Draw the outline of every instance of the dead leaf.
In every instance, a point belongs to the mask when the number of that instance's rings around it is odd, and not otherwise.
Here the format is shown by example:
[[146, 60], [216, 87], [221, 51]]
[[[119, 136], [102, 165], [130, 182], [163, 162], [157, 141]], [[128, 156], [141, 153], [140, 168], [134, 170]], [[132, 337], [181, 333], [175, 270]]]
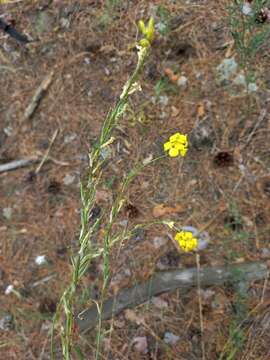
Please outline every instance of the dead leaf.
[[206, 113], [204, 105], [201, 101], [199, 104], [198, 102], [197, 109], [197, 114], [198, 118], [202, 119], [205, 115]]
[[183, 211], [183, 206], [179, 205], [177, 205], [174, 207], [167, 206], [163, 204], [158, 204], [153, 208], [152, 213], [155, 218], [158, 218], [167, 215], [175, 214]]
[[173, 117], [177, 117], [179, 115], [180, 111], [180, 109], [174, 106], [172, 106], [171, 109], [171, 116]]
[[130, 309], [127, 309], [125, 312], [125, 318], [129, 321], [137, 324], [138, 325], [144, 324], [145, 323], [143, 318], [139, 316], [135, 313], [136, 312]]
[[169, 78], [170, 81], [175, 83], [176, 82], [177, 82], [179, 76], [176, 74], [174, 74], [173, 70], [169, 68], [165, 68], [164, 71], [165, 75]]
[[132, 343], [134, 346], [134, 350], [140, 353], [146, 354], [148, 351], [148, 346], [147, 339], [144, 335], [143, 337], [137, 337], [133, 338]]
[[225, 55], [225, 58], [231, 58], [233, 53], [234, 46], [235, 44], [234, 45], [234, 40], [231, 41], [227, 43], [228, 45]]
[[107, 190], [97, 190], [96, 193], [96, 201], [99, 202], [105, 202], [110, 200], [112, 196], [110, 192]]

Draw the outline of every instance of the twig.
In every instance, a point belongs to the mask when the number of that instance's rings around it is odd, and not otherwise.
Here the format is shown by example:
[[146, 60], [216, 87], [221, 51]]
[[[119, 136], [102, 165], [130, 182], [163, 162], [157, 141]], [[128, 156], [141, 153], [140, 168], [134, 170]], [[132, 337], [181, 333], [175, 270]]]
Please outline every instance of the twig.
[[51, 280], [52, 278], [56, 277], [56, 273], [54, 273], [52, 274], [47, 276], [42, 279], [41, 279], [37, 281], [30, 285], [32, 286], [29, 287], [34, 288], [42, 284]]
[[258, 120], [255, 125], [251, 132], [247, 138], [247, 139], [241, 148], [242, 151], [250, 142], [254, 134], [257, 130], [258, 128], [265, 118], [267, 113], [266, 109], [262, 109], [260, 114]]
[[51, 162], [57, 164], [55, 165], [66, 166], [70, 166], [70, 163], [68, 162], [58, 160], [50, 156], [48, 156], [47, 160], [50, 160]]
[[[112, 297], [106, 300], [103, 305], [103, 310], [101, 315], [103, 320], [109, 319], [118, 314], [125, 309], [131, 307], [141, 304], [147, 301], [153, 296], [166, 292], [172, 291], [178, 288], [185, 290], [189, 289], [197, 284], [197, 268], [190, 268], [192, 269], [167, 271], [155, 274], [145, 282], [128, 289], [123, 289], [116, 297]], [[235, 264], [225, 267], [206, 267], [200, 269], [199, 277], [201, 286], [206, 286], [221, 285], [229, 281], [233, 282], [235, 278], [235, 274], [240, 271], [246, 281], [262, 280], [267, 276], [268, 270], [266, 262], [250, 262], [252, 263]], [[85, 310], [78, 315], [75, 320], [78, 330], [82, 334], [94, 328], [99, 323], [99, 315], [97, 305], [94, 305], [90, 308]]]
[[1, 173], [13, 170], [24, 167], [28, 166], [35, 163], [39, 161], [39, 159], [35, 157], [35, 158], [22, 159], [20, 160], [15, 160], [11, 162], [0, 165], [0, 173]]
[[49, 87], [53, 79], [54, 71], [51, 71], [45, 78], [37, 89], [30, 103], [26, 109], [23, 116], [23, 121], [28, 120], [32, 117], [40, 102], [45, 93]]
[[38, 174], [46, 160], [48, 160], [48, 156], [54, 142], [58, 134], [58, 129], [56, 129], [53, 135], [48, 148], [41, 161], [37, 168], [36, 167], [35, 174]]

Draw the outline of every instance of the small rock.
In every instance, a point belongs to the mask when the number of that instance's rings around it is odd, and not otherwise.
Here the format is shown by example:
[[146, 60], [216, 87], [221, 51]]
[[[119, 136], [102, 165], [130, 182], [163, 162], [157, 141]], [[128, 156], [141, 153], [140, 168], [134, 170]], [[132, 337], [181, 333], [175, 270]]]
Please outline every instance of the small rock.
[[229, 80], [236, 72], [238, 68], [238, 65], [234, 59], [235, 58], [227, 58], [229, 59], [224, 59], [222, 62], [216, 69], [218, 73], [218, 79], [220, 83], [224, 81], [225, 80]]
[[152, 304], [158, 308], [161, 309], [168, 308], [168, 304], [167, 301], [164, 300], [160, 297], [153, 297], [151, 300]]
[[4, 218], [7, 218], [5, 219], [10, 220], [12, 216], [13, 209], [10, 207], [6, 207], [8, 208], [3, 208], [3, 210], [2, 210]]
[[62, 18], [59, 20], [61, 28], [68, 29], [70, 26], [70, 20], [67, 18]]
[[215, 139], [215, 134], [213, 129], [209, 121], [205, 120], [206, 121], [198, 122], [196, 125], [194, 129], [193, 129], [189, 138], [191, 144], [195, 149], [200, 150], [205, 147], [212, 147], [214, 143]]
[[111, 75], [111, 71], [106, 67], [105, 67], [104, 71], [106, 75], [106, 76], [110, 76]]
[[43, 265], [47, 262], [46, 259], [45, 255], [40, 255], [35, 258], [35, 263], [40, 266], [41, 265]]
[[159, 96], [159, 102], [163, 107], [164, 105], [164, 107], [168, 105], [169, 100], [168, 96], [164, 95], [160, 95], [162, 96]]
[[270, 249], [266, 248], [262, 248], [261, 251], [260, 257], [263, 259], [270, 259]]
[[64, 184], [68, 186], [69, 185], [70, 185], [74, 182], [75, 178], [75, 177], [74, 175], [66, 174], [63, 180]]
[[5, 127], [3, 130], [3, 131], [7, 136], [11, 136], [12, 135], [14, 130], [13, 129], [11, 126], [7, 126], [9, 127]]
[[5, 290], [5, 295], [8, 295], [13, 292], [14, 288], [14, 287], [11, 283], [10, 286], [9, 284]]
[[147, 339], [144, 335], [143, 337], [135, 337], [132, 341], [132, 342], [134, 349], [135, 350], [140, 353], [146, 354], [148, 351], [148, 344]]
[[252, 16], [253, 14], [252, 8], [250, 3], [248, 2], [244, 2], [244, 3], [241, 10], [243, 14], [243, 15], [248, 16]]
[[14, 328], [13, 317], [12, 315], [8, 314], [7, 314], [2, 318], [0, 320], [0, 330], [7, 331], [9, 331], [13, 329]]
[[249, 93], [254, 92], [256, 92], [258, 89], [258, 85], [257, 87], [256, 83], [249, 83], [248, 86], [248, 91]]
[[161, 247], [167, 243], [168, 241], [169, 240], [163, 237], [155, 237], [153, 240], [154, 247], [157, 249]]
[[180, 339], [180, 337], [168, 331], [166, 331], [164, 335], [164, 339], [163, 339], [166, 344], [175, 345]]
[[177, 84], [179, 87], [186, 88], [188, 84], [188, 79], [184, 76], [180, 76], [177, 81]]
[[64, 143], [67, 144], [71, 142], [76, 139], [77, 135], [78, 134], [73, 133], [66, 135], [64, 138]]

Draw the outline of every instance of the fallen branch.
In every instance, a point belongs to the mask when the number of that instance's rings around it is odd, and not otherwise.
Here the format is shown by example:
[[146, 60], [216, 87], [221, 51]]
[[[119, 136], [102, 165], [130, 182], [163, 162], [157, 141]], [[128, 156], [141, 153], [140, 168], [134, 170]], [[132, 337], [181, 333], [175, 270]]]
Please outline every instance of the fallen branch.
[[[197, 268], [191, 268], [184, 270], [176, 270], [157, 273], [144, 283], [142, 283], [131, 288], [125, 289], [119, 292], [119, 294], [106, 300], [103, 305], [103, 311], [101, 315], [103, 320], [109, 319], [118, 314], [125, 309], [131, 307], [141, 304], [149, 300], [152, 296], [156, 296], [162, 293], [172, 291], [176, 289], [187, 289], [197, 285]], [[252, 263], [246, 263], [230, 265], [229, 267], [209, 267], [201, 268], [199, 273], [201, 287], [221, 285], [228, 282], [232, 282], [262, 280], [267, 276], [268, 272], [267, 264], [262, 262], [256, 262]], [[94, 305], [90, 308], [85, 310], [78, 315], [75, 321], [80, 334], [82, 334], [92, 329], [98, 324], [99, 316], [97, 305]]]
[[53, 79], [54, 71], [51, 71], [44, 79], [40, 85], [37, 89], [30, 103], [24, 112], [23, 121], [30, 119], [33, 115], [39, 104], [42, 98], [49, 87]]
[[23, 159], [11, 161], [11, 162], [0, 165], [0, 173], [6, 172], [8, 171], [15, 170], [19, 168], [25, 167], [33, 164], [39, 162], [39, 159], [37, 158], [29, 158], [27, 159]]

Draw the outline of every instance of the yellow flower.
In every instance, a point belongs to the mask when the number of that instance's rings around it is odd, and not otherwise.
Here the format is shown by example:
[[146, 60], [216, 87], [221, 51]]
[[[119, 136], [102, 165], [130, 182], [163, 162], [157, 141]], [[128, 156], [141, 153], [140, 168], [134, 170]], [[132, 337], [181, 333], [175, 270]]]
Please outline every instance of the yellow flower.
[[183, 158], [186, 154], [188, 145], [187, 135], [180, 134], [178, 131], [177, 133], [176, 133], [170, 137], [168, 142], [164, 143], [164, 151], [168, 151], [170, 157], [177, 157], [180, 153]]
[[181, 249], [185, 252], [189, 252], [193, 250], [197, 249], [198, 245], [198, 239], [193, 236], [192, 232], [186, 231], [182, 231], [177, 233], [176, 232], [175, 239]]

